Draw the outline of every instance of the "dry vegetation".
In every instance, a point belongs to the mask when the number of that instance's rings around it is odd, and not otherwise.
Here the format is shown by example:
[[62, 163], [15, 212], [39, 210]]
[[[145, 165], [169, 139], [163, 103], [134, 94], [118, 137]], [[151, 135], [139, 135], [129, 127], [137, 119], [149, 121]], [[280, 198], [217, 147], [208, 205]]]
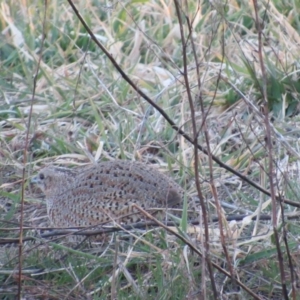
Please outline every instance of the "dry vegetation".
[[[67, 299], [214, 299], [218, 296], [227, 299], [297, 299], [300, 272], [298, 240], [299, 230], [299, 147], [298, 142], [300, 131], [299, 113], [300, 83], [299, 77], [300, 1], [217, 1], [138, 0], [126, 1], [74, 1], [77, 8], [96, 38], [131, 80], [130, 85], [89, 35], [67, 1], [53, 0], [45, 4], [42, 0], [27, 1], [8, 0], [0, 2], [0, 253], [0, 296], [4, 299]], [[184, 187], [188, 195], [201, 198], [209, 217], [198, 212], [201, 225], [193, 227], [183, 207], [183, 215], [178, 226], [166, 228], [155, 226], [128, 228], [109, 234], [110, 242], [96, 245], [89, 242], [77, 245], [49, 230], [45, 204], [42, 194], [28, 180], [43, 166], [53, 164], [73, 167], [97, 161], [114, 159], [138, 160], [153, 165], [171, 176]], [[197, 153], [187, 136], [205, 149]], [[168, 115], [175, 125], [168, 123], [162, 112]], [[24, 240], [22, 247], [18, 246], [21, 232]], [[205, 226], [209, 233], [209, 240], [205, 234]]]

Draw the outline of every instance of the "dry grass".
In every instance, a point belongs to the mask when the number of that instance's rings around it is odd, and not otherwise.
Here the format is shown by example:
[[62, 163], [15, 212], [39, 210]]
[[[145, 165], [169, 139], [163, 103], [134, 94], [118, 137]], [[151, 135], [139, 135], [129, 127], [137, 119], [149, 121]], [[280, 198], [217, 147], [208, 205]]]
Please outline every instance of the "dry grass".
[[[213, 298], [205, 262], [186, 242], [190, 242], [197, 251], [203, 252], [204, 242], [203, 229], [189, 225], [186, 230], [183, 217], [180, 234], [186, 239], [181, 240], [171, 232], [155, 227], [122, 231], [111, 235], [111, 242], [91, 247], [86, 243], [77, 248], [61, 237], [43, 238], [44, 229], [48, 227], [45, 204], [40, 193], [27, 180], [45, 164], [76, 166], [102, 160], [118, 159], [137, 160], [152, 164], [171, 176], [184, 187], [190, 196], [197, 196], [194, 165], [195, 159], [193, 146], [173, 129], [160, 114], [127, 83], [89, 37], [67, 1], [51, 1], [46, 8], [46, 24], [43, 28], [45, 7], [42, 1], [21, 1], [10, 0], [0, 4], [0, 169], [0, 282], [2, 299], [14, 299], [18, 293], [18, 266], [20, 259], [17, 243], [12, 244], [9, 239], [18, 238], [21, 212], [24, 217], [24, 238], [33, 237], [34, 241], [24, 242], [22, 254], [23, 277], [21, 282], [23, 299], [186, 299]], [[195, 62], [191, 41], [186, 46], [189, 86], [185, 84], [183, 70], [184, 66], [179, 23], [173, 1], [144, 1], [120, 2], [76, 1], [77, 7], [97, 38], [108, 50], [136, 85], [169, 115], [176, 125], [192, 136], [191, 110], [187, 91], [191, 91], [199, 133], [198, 143], [207, 149], [206, 128], [212, 153], [223, 162], [268, 190], [270, 187], [262, 88], [264, 78], [268, 80], [267, 92], [271, 123], [273, 174], [277, 192], [298, 203], [299, 114], [298, 103], [300, 89], [299, 74], [299, 0], [289, 3], [274, 1], [259, 4], [264, 44], [262, 55], [267, 72], [263, 75], [259, 62], [258, 39], [253, 3], [248, 1], [228, 1], [225, 5], [219, 1], [195, 1], [182, 8], [193, 23], [192, 39], [195, 45], [199, 66]], [[211, 193], [215, 185], [218, 199], [224, 202], [222, 223], [227, 249], [236, 278], [263, 299], [283, 299], [281, 278], [272, 223], [261, 218], [253, 222], [249, 217], [236, 221], [226, 221], [224, 216], [242, 214], [271, 216], [272, 200], [217, 164], [213, 163], [213, 183], [210, 177], [210, 158], [199, 152], [199, 172], [201, 187], [210, 217], [217, 216], [216, 199]], [[297, 245], [299, 228], [297, 208], [283, 203], [284, 219], [281, 209], [277, 207], [277, 223], [283, 255], [287, 289], [292, 298], [292, 284], [297, 289], [300, 268]], [[209, 224], [210, 236], [210, 251], [212, 262], [230, 272], [220, 235], [218, 222]], [[220, 272], [213, 269], [218, 292], [228, 299], [253, 299], [249, 294]], [[23, 166], [26, 170], [24, 211], [20, 206]], [[188, 37], [188, 26], [184, 17], [184, 35]], [[201, 99], [199, 90], [197, 71], [201, 80]], [[28, 146], [24, 153], [27, 133], [29, 133]], [[293, 268], [288, 264], [289, 252]], [[287, 252], [284, 238], [290, 247]], [[28, 129], [29, 115], [32, 123]]]

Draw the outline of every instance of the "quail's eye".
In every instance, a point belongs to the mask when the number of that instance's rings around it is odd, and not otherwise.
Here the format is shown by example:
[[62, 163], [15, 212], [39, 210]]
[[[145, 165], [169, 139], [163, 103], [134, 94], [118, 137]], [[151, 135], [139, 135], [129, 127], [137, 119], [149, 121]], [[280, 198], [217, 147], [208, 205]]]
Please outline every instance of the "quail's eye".
[[39, 178], [42, 180], [44, 180], [44, 174], [42, 172], [40, 175], [39, 173]]

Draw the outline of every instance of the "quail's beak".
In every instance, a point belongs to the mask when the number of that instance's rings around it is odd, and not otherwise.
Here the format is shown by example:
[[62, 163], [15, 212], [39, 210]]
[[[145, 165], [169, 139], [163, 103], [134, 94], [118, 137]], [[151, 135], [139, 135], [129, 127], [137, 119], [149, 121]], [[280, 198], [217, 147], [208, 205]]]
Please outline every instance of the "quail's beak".
[[31, 178], [30, 183], [35, 184], [39, 184], [40, 182], [39, 178], [37, 177], [39, 176], [35, 176]]

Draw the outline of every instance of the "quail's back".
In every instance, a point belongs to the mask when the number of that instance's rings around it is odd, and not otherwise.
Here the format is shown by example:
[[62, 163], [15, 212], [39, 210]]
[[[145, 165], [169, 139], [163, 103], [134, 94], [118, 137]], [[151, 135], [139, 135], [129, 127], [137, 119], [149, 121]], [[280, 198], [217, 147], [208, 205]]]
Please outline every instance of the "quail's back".
[[133, 206], [134, 202], [146, 210], [158, 208], [163, 209], [175, 207], [183, 201], [184, 190], [171, 179], [151, 167], [141, 163], [125, 161], [113, 161], [111, 162], [104, 162], [86, 167], [81, 167], [74, 169], [70, 169], [54, 167], [46, 167], [40, 171], [35, 180], [46, 195], [47, 209], [51, 224], [57, 227], [67, 227], [88, 226], [115, 221], [125, 223], [137, 222], [143, 217]]

